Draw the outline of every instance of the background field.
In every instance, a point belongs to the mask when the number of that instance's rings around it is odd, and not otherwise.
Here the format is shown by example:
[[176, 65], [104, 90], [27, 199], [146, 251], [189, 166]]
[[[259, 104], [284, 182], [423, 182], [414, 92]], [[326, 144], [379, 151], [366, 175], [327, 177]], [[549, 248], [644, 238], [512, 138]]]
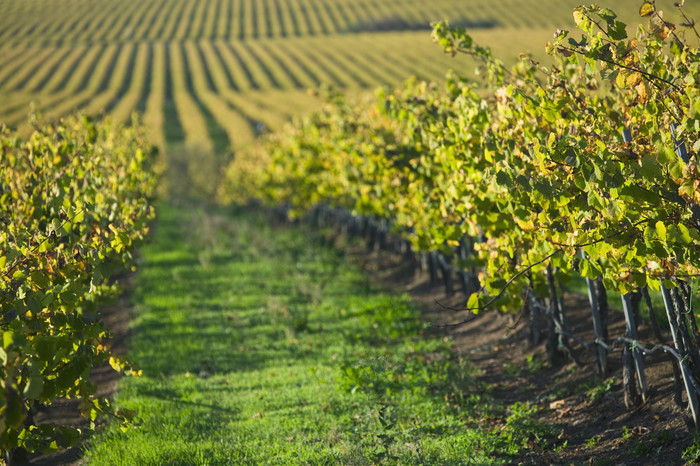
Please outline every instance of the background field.
[[[556, 28], [572, 27], [571, 11], [581, 0], [381, 0], [25, 0], [0, 0], [0, 120], [13, 127], [26, 127], [30, 102], [46, 117], [55, 118], [80, 107], [91, 114], [105, 114], [127, 122], [134, 111], [141, 112], [157, 143], [182, 144], [224, 154], [249, 145], [257, 133], [279, 127], [284, 121], [319, 105], [319, 99], [307, 91], [325, 84], [351, 92], [398, 84], [411, 75], [440, 82], [449, 67], [461, 73], [469, 72], [468, 59], [451, 59], [430, 42], [429, 22], [444, 19], [473, 28], [475, 37], [504, 57], [513, 57], [523, 50], [542, 56], [544, 45]], [[624, 0], [609, 5], [635, 25], [639, 1]], [[690, 4], [688, 12], [700, 12], [698, 4]]]

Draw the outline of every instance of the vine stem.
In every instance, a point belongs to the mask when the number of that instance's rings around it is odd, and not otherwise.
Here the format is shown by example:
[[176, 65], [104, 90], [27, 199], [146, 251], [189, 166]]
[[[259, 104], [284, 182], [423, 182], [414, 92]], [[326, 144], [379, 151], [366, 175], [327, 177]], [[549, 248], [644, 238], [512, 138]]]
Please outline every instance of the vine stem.
[[[596, 59], [600, 60], [608, 64], [633, 72], [637, 72], [646, 77], [653, 82], [660, 81], [672, 87], [675, 91], [682, 92], [682, 89], [674, 83], [666, 79], [643, 70], [619, 63], [599, 55], [596, 55]], [[586, 53], [578, 49], [560, 45], [561, 48], [572, 53], [582, 55]]]
[[606, 241], [611, 238], [619, 236], [628, 232], [633, 228], [645, 223], [649, 222], [651, 220], [646, 219], [633, 223], [630, 227], [616, 232], [604, 237], [585, 243], [576, 244], [570, 245], [553, 241], [551, 243], [562, 248], [572, 248], [579, 249], [583, 247], [590, 246], [602, 242]]
[[[559, 248], [542, 259], [528, 266], [524, 269], [517, 273], [509, 279], [496, 296], [495, 296], [486, 303], [484, 305], [472, 308], [454, 308], [443, 305], [438, 300], [434, 301], [443, 309], [454, 311], [470, 311], [476, 314], [481, 311], [488, 309], [488, 307], [502, 297], [507, 289], [515, 280], [535, 267], [543, 263], [564, 250]], [[472, 320], [471, 318], [454, 324], [444, 324], [436, 325], [437, 328], [449, 328], [462, 325]]]

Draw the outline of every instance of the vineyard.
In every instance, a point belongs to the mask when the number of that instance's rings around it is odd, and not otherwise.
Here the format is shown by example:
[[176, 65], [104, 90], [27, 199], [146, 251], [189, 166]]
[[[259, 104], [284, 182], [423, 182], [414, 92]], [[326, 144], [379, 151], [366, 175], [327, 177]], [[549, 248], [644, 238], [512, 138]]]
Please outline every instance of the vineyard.
[[[532, 340], [541, 341], [540, 316], [549, 322], [546, 334], [549, 363], [556, 365], [567, 358], [578, 363], [582, 351], [596, 354], [598, 374], [606, 374], [612, 353], [622, 351], [624, 402], [629, 409], [640, 408], [649, 396], [643, 359], [661, 350], [671, 356], [677, 405], [687, 407], [691, 425], [700, 426], [700, 351], [694, 301], [700, 269], [700, 179], [698, 173], [700, 92], [697, 87], [700, 34], [680, 4], [676, 26], [651, 2], [643, 2], [637, 14], [645, 20], [633, 34], [612, 10], [593, 6], [573, 9], [577, 32], [559, 29], [546, 47], [556, 64], [544, 67], [527, 54], [509, 68], [461, 27], [435, 23], [432, 37], [451, 55], [467, 55], [480, 66], [481, 80], [451, 76], [445, 88], [414, 79], [400, 88], [356, 103], [337, 96], [323, 110], [268, 138], [266, 149], [233, 160], [223, 194], [239, 202], [252, 195], [274, 206], [286, 206], [292, 216], [312, 214], [318, 223], [369, 235], [370, 245], [390, 245], [430, 271], [433, 283], [441, 275], [449, 294], [458, 279], [466, 298], [463, 309], [472, 312], [516, 312], [531, 319]], [[563, 284], [577, 277], [587, 281], [594, 337], [587, 341], [572, 333], [561, 297]], [[608, 333], [609, 290], [621, 293], [625, 333], [613, 336]], [[653, 341], [640, 341], [639, 332], [642, 302], [655, 337]], [[658, 292], [665, 314], [661, 325], [650, 294]]]
[[[635, 459], [656, 462], [671, 445], [672, 461], [700, 461], [700, 407], [700, 341], [696, 313], [700, 265], [700, 49], [699, 6], [649, 1], [623, 2], [612, 9], [551, 0], [518, 2], [279, 0], [63, 1], [0, 2], [0, 311], [0, 449], [7, 464], [23, 463], [29, 453], [71, 448], [90, 436], [85, 455], [94, 464], [364, 463], [443, 464], [570, 461], [593, 457], [584, 449], [617, 447], [635, 437]], [[359, 245], [372, 261], [390, 256], [410, 272], [444, 288], [440, 325], [429, 328], [409, 298], [387, 295], [326, 242]], [[523, 369], [492, 357], [511, 382], [483, 374], [452, 347], [451, 335], [508, 320], [507, 333], [516, 328], [545, 359], [530, 354]], [[616, 426], [598, 434], [596, 422], [586, 418], [587, 447], [558, 424], [587, 399], [589, 408], [611, 407], [619, 371], [619, 400], [629, 416], [664, 417], [673, 432]], [[118, 283], [137, 261], [141, 265], [135, 289], [131, 361], [113, 352], [98, 309], [120, 292]], [[74, 400], [86, 421], [79, 426], [43, 423], [40, 413], [57, 400]], [[90, 372], [99, 365], [127, 374], [115, 402], [99, 395]], [[547, 377], [522, 387], [518, 381], [545, 373], [558, 380], [588, 373], [585, 388], [549, 390]], [[575, 287], [587, 294], [588, 304], [569, 309]], [[475, 340], [495, 349], [510, 344], [476, 335]], [[153, 243], [134, 256], [154, 224]], [[518, 392], [498, 397], [505, 385]], [[190, 178], [177, 178], [183, 165]]]
[[[473, 67], [436, 52], [429, 39], [429, 22], [443, 19], [475, 28], [475, 33], [504, 57], [528, 50], [542, 56], [542, 45], [556, 28], [570, 23], [574, 2], [487, 2], [421, 1], [394, 2], [380, 1], [342, 2], [335, 0], [264, 1], [260, 0], [153, 1], [99, 2], [62, 1], [60, 8], [50, 1], [17, 2], [1, 0], [0, 13], [0, 119], [10, 126], [26, 128], [30, 102], [40, 113], [53, 119], [80, 108], [92, 115], [106, 114], [118, 121], [129, 122], [132, 112], [140, 112], [156, 143], [181, 144], [222, 153], [246, 147], [266, 128], [276, 129], [293, 116], [319, 107], [320, 101], [306, 91], [326, 84], [352, 93], [385, 85], [397, 85], [412, 75], [441, 82], [447, 69], [469, 70]], [[634, 13], [636, 2], [628, 2], [621, 13]]]

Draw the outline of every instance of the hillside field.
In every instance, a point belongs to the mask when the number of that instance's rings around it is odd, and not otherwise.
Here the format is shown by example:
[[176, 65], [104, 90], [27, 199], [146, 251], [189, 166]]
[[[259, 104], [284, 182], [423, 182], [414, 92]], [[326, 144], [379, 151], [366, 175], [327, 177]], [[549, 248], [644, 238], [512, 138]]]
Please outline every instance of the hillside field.
[[[449, 68], [461, 73], [470, 73], [469, 59], [447, 57], [430, 40], [429, 22], [443, 19], [472, 28], [475, 38], [506, 59], [525, 51], [542, 57], [545, 43], [557, 28], [572, 27], [571, 11], [580, 0], [503, 0], [495, 3], [487, 0], [436, 1], [400, 0], [138, 0], [113, 1], [91, 0], [29, 0], [21, 2], [0, 0], [0, 121], [12, 127], [27, 127], [30, 103], [46, 118], [55, 118], [80, 108], [93, 115], [106, 114], [120, 121], [129, 121], [133, 112], [141, 113], [156, 142], [197, 148], [225, 155], [249, 145], [257, 134], [280, 127], [289, 118], [317, 107], [321, 100], [312, 91], [325, 84], [352, 93], [387, 85], [397, 85], [412, 75], [440, 82]], [[622, 18], [637, 21], [638, 1], [626, 0], [612, 5]], [[700, 10], [698, 5], [687, 6], [689, 14]]]

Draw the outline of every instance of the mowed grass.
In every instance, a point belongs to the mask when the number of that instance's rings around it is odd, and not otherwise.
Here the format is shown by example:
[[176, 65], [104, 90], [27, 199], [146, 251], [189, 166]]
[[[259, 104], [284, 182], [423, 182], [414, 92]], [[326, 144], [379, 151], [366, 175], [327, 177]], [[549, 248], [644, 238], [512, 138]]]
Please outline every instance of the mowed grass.
[[137, 283], [130, 355], [143, 371], [143, 377], [122, 379], [116, 403], [137, 413], [135, 425], [124, 433], [114, 425], [92, 440], [86, 456], [88, 464], [354, 464], [387, 463], [418, 464], [492, 464], [511, 461], [528, 441], [540, 446], [545, 429], [532, 419], [538, 409], [524, 404], [506, 408], [496, 404], [465, 361], [450, 353], [450, 342], [431, 332], [407, 297], [390, 295], [374, 287], [361, 270], [349, 264], [340, 252], [322, 244], [302, 227], [273, 229], [257, 214], [162, 205], [152, 244], [144, 248]]

